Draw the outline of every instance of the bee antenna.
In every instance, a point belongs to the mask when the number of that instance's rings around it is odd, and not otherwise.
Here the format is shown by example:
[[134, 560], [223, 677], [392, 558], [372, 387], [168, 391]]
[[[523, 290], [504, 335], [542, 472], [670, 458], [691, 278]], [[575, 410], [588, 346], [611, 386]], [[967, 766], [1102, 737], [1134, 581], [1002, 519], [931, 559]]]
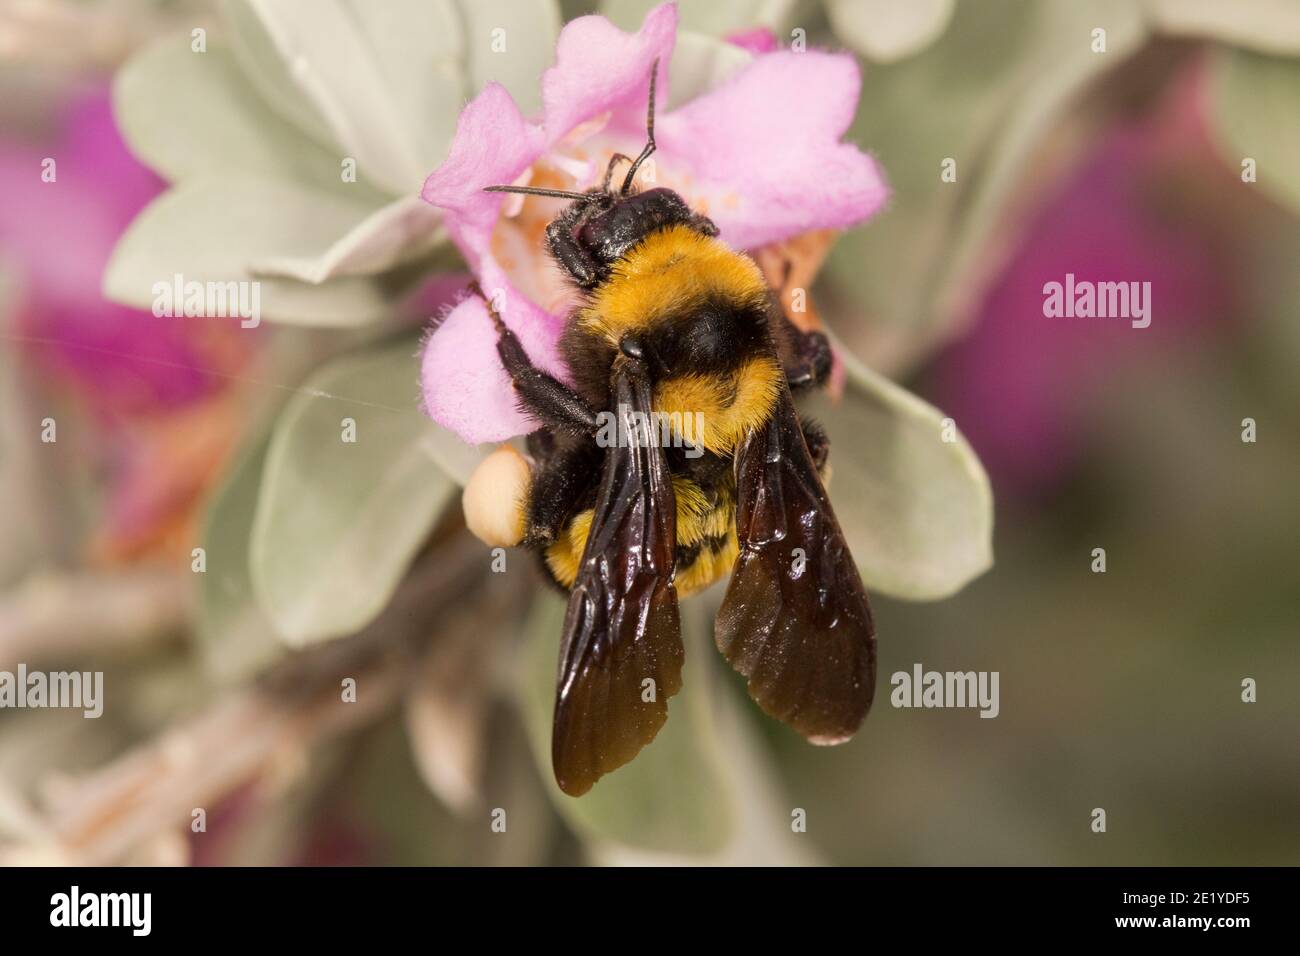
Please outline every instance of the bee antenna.
[[657, 71], [660, 58], [655, 58], [650, 72], [647, 117], [647, 142], [641, 153], [633, 162], [626, 175], [620, 191], [620, 196], [627, 196], [632, 186], [636, 172], [645, 160], [655, 152], [656, 146], [654, 136], [655, 107]]
[[504, 185], [494, 185], [483, 188], [487, 192], [513, 193], [571, 199], [586, 202], [590, 202], [597, 198], [594, 194], [535, 187]]

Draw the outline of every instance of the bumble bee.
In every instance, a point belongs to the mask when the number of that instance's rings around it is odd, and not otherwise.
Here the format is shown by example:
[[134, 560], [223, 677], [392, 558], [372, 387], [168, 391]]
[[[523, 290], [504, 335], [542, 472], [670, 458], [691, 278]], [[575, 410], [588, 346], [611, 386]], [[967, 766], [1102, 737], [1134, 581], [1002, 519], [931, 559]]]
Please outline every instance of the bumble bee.
[[[639, 157], [613, 156], [601, 187], [582, 192], [499, 185], [488, 190], [557, 197], [571, 201], [545, 230], [548, 251], [583, 296], [559, 340], [571, 386], [534, 366], [517, 338], [488, 303], [498, 336], [497, 351], [522, 407], [543, 424], [526, 439], [531, 463], [508, 447], [491, 455], [465, 489], [469, 527], [490, 543], [526, 546], [540, 552], [550, 578], [570, 593], [561, 647], [552, 744], [554, 775], [563, 792], [581, 796], [603, 775], [632, 760], [667, 720], [667, 699], [680, 689], [684, 654], [677, 599], [732, 573], [716, 622], [716, 646], [748, 682], [749, 693], [762, 709], [820, 745], [843, 742], [856, 731], [870, 707], [875, 683], [875, 632], [866, 594], [822, 484], [829, 450], [825, 432], [796, 413], [791, 394], [826, 382], [832, 357], [825, 335], [798, 330], [781, 309], [754, 261], [720, 241], [716, 226], [668, 188], [633, 190], [636, 172], [654, 150], [655, 69], [651, 69], [646, 144]], [[618, 440], [599, 440], [612, 415], [623, 427]], [[609, 185], [619, 161], [631, 162], [619, 189]], [[640, 426], [653, 417], [671, 423], [670, 435]], [[682, 436], [688, 422], [700, 422], [688, 441], [664, 441]]]

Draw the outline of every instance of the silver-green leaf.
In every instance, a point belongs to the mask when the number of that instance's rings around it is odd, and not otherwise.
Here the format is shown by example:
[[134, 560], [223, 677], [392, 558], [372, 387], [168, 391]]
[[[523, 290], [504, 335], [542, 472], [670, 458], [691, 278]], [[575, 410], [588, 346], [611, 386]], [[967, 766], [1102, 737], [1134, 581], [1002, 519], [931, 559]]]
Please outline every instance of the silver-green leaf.
[[205, 552], [205, 572], [198, 575], [197, 629], [200, 653], [206, 672], [219, 682], [232, 684], [245, 680], [287, 653], [267, 616], [261, 610], [254, 594], [249, 565], [249, 543], [268, 445], [264, 437], [240, 455], [208, 507], [200, 542]]
[[1209, 38], [1267, 53], [1282, 54], [1300, 54], [1300, 4], [1292, 0], [1234, 0], [1230, 3], [1223, 0], [1145, 0], [1149, 19], [1158, 30], [1176, 35]]
[[262, 275], [281, 276], [315, 284], [339, 277], [374, 274], [392, 269], [431, 251], [445, 239], [440, 213], [417, 195], [395, 200], [376, 210], [317, 256], [276, 255], [252, 262], [249, 269]]
[[827, 0], [827, 11], [837, 37], [862, 54], [877, 62], [889, 62], [903, 58], [924, 49], [947, 28], [955, 7], [955, 0]]
[[174, 182], [210, 173], [280, 179], [301, 187], [313, 187], [325, 192], [348, 192], [350, 197], [378, 205], [385, 197], [361, 181], [345, 185], [341, 175], [341, 155], [325, 147], [276, 114], [257, 91], [226, 46], [214, 39], [204, 54], [191, 51], [188, 35], [164, 40], [131, 59], [115, 76], [113, 91], [114, 112], [120, 131], [136, 156], [161, 175]]
[[[679, 3], [679, 26], [682, 31], [691, 31], [718, 37], [759, 27], [778, 29], [784, 24], [796, 5], [795, 0], [710, 0], [710, 2]], [[600, 5], [600, 12], [623, 30], [634, 31], [639, 28], [646, 14], [652, 9], [660, 5], [661, 0], [604, 0]]]
[[1296, 179], [1297, 157], [1300, 153], [1300, 59], [1285, 59], [1236, 50], [1220, 50], [1214, 57], [1211, 76], [1211, 117], [1220, 151], [1228, 165], [1240, 172], [1245, 159], [1252, 159], [1259, 187], [1296, 212], [1300, 212], [1300, 183]]
[[353, 633], [382, 611], [439, 516], [455, 495], [456, 485], [437, 462], [431, 446], [446, 439], [418, 408], [416, 344], [408, 342], [337, 359], [318, 370], [286, 407], [273, 429], [251, 540], [251, 574], [261, 605], [287, 643], [297, 646]]
[[[1007, 0], [996, 4], [958, 4], [952, 25], [924, 51], [895, 62], [876, 66], [865, 75], [862, 98], [849, 138], [877, 155], [893, 193], [886, 209], [865, 227], [849, 231], [836, 243], [823, 274], [843, 304], [845, 321], [873, 322], [872, 337], [895, 368], [912, 366], [971, 316], [1015, 233], [1025, 171], [1061, 121], [1078, 114], [1080, 95], [1099, 75], [1124, 63], [1146, 36], [1140, 9], [1126, 0], [1099, 0], [1086, 6], [1065, 0]], [[1106, 53], [1093, 52], [1093, 28], [1106, 28]], [[942, 178], [951, 161], [952, 182]]]
[[461, 92], [451, 20], [445, 3], [393, 0], [386, 3], [355, 3], [339, 0], [240, 0], [235, 18], [249, 30], [260, 26], [263, 50], [271, 49], [284, 66], [266, 70], [293, 86], [294, 96], [311, 104], [310, 116], [327, 128], [330, 141], [366, 171], [367, 178], [392, 195], [416, 192], [434, 160], [430, 152], [445, 143], [456, 118], [447, 108], [458, 103]]
[[725, 81], [742, 69], [753, 59], [752, 54], [738, 46], [700, 33], [682, 32], [678, 36], [671, 65], [668, 108], [672, 109], [705, 94]]
[[826, 427], [830, 438], [831, 500], [868, 589], [903, 598], [924, 600], [948, 597], [991, 566], [993, 514], [991, 489], [982, 465], [959, 431], [959, 422], [948, 426], [942, 413], [862, 364], [841, 347], [837, 351], [847, 370], [846, 388], [838, 404], [818, 395], [803, 408]]
[[457, 0], [456, 5], [463, 23], [467, 81], [467, 96], [476, 96], [487, 82], [497, 82], [505, 87], [525, 114], [532, 114], [541, 106], [540, 75], [553, 63], [556, 43], [561, 27], [561, 13], [555, 0]]
[[[368, 220], [372, 207], [336, 194], [327, 195], [283, 181], [213, 174], [184, 181], [157, 199], [136, 217], [116, 245], [103, 279], [106, 297], [138, 308], [151, 309], [159, 293], [158, 284], [172, 285], [177, 274], [186, 282], [249, 282], [261, 278], [255, 289], [261, 318], [289, 323], [339, 327], [362, 325], [390, 314], [396, 292], [367, 277], [342, 277], [320, 286], [284, 278], [256, 276], [251, 263], [276, 257], [311, 258], [327, 253], [334, 239]], [[255, 287], [246, 286], [250, 304]]]

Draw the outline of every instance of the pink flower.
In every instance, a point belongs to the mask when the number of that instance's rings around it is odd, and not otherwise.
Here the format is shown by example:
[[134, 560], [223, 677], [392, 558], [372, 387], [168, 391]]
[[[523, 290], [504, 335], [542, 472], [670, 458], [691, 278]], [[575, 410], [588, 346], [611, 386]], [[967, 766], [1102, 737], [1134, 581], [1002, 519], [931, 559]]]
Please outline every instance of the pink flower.
[[[972, 334], [952, 347], [936, 364], [933, 384], [939, 402], [955, 419], [992, 473], [995, 486], [1027, 499], [1042, 496], [1060, 485], [1085, 452], [1086, 414], [1099, 387], [1103, 389], [1121, 361], [1162, 363], [1187, 337], [1208, 334], [1234, 314], [1233, 269], [1225, 269], [1235, 250], [1229, 219], [1213, 204], [1245, 203], [1240, 180], [1223, 170], [1203, 125], [1194, 87], [1182, 84], [1154, 117], [1124, 123], [1107, 132], [1078, 169], [1036, 212], [1005, 271], [989, 288]], [[1064, 281], [1068, 272], [1078, 282], [1149, 281], [1153, 319], [1151, 327], [1137, 331], [1126, 322], [1044, 317], [1044, 284]], [[1205, 197], [1191, 212], [1168, 201], [1181, 181]]]
[[[98, 91], [67, 105], [56, 140], [37, 145], [6, 136], [0, 140], [0, 256], [20, 272], [22, 295], [15, 323], [39, 360], [85, 396], [98, 416], [116, 419], [188, 405], [225, 388], [228, 380], [221, 374], [246, 351], [239, 330], [215, 326], [211, 320], [162, 318], [104, 300], [101, 290], [102, 273], [115, 243], [132, 218], [161, 191], [162, 182], [129, 154], [113, 123], [107, 91]], [[55, 159], [56, 180], [46, 183], [41, 176], [45, 158]]]
[[729, 34], [725, 38], [728, 42], [754, 54], [764, 54], [774, 52], [777, 47], [776, 36], [770, 28], [761, 26]]
[[[114, 124], [107, 90], [99, 90], [60, 105], [53, 137], [29, 142], [8, 133], [0, 139], [0, 259], [16, 276], [17, 296], [3, 330], [21, 344], [36, 379], [79, 398], [82, 408], [109, 427], [91, 429], [97, 466], [107, 473], [106, 508], [88, 551], [96, 558], [115, 562], [158, 553], [189, 554], [199, 506], [234, 443], [241, 417], [232, 381], [249, 358], [251, 337], [236, 324], [201, 318], [166, 318], [104, 300], [101, 288], [103, 271], [116, 241], [132, 219], [162, 188], [162, 181], [130, 155]], [[54, 175], [48, 182], [41, 174], [47, 167]]]
[[[443, 210], [446, 227], [485, 291], [490, 294], [536, 364], [561, 378], [569, 378], [555, 347], [573, 294], [543, 252], [542, 232], [564, 201], [484, 192], [486, 185], [514, 183], [581, 191], [599, 183], [613, 153], [636, 155], [644, 144], [648, 76], [657, 58], [659, 90], [666, 90], [677, 25], [676, 6], [667, 3], [650, 11], [637, 34], [626, 34], [599, 16], [582, 17], [568, 24], [559, 37], [556, 64], [542, 76], [543, 117], [536, 122], [525, 119], [503, 87], [491, 83], [462, 112], [448, 159], [427, 179], [421, 196]], [[888, 192], [874, 159], [841, 140], [855, 112], [861, 81], [851, 55], [783, 51], [761, 54], [719, 87], [657, 118], [654, 166], [641, 180], [674, 189], [719, 226], [721, 238], [740, 249], [755, 250], [813, 231], [844, 228], [864, 221], [881, 208]], [[496, 336], [482, 301], [473, 296], [459, 303], [432, 333], [422, 358], [425, 406], [431, 417], [470, 442], [501, 441], [536, 427], [520, 409], [494, 349]]]

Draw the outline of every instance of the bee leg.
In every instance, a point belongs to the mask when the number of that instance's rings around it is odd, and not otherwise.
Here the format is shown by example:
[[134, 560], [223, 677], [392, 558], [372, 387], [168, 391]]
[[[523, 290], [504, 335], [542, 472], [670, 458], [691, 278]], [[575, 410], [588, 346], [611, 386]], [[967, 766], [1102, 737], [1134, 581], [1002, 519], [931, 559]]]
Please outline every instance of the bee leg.
[[550, 427], [574, 435], [591, 436], [598, 430], [597, 413], [585, 400], [562, 382], [534, 365], [516, 336], [504, 323], [492, 302], [485, 297], [485, 302], [498, 334], [497, 351], [503, 366], [512, 380], [522, 407], [534, 414]]
[[[789, 386], [796, 393], [824, 385], [829, 377], [832, 365], [832, 355], [828, 339], [822, 332], [813, 330], [806, 331], [795, 324], [782, 306], [780, 295], [774, 295], [773, 307], [774, 315], [779, 316], [779, 328], [774, 329]], [[791, 285], [794, 262], [788, 259], [784, 263], [783, 274], [777, 289], [783, 291]]]
[[480, 462], [466, 484], [462, 497], [463, 510], [469, 531], [491, 547], [513, 547], [544, 548], [556, 539], [600, 473], [600, 450], [594, 443], [558, 438], [543, 428], [527, 437], [528, 455], [524, 456], [508, 444], [499, 447]]
[[829, 440], [824, 428], [818, 423], [810, 419], [805, 418], [800, 421], [801, 429], [804, 439], [818, 472], [824, 483], [829, 479]]
[[556, 453], [557, 441], [555, 434], [546, 428], [540, 428], [525, 436], [525, 442], [528, 453], [535, 461], [544, 462], [551, 458]]
[[573, 224], [563, 215], [546, 226], [546, 242], [551, 254], [579, 287], [589, 289], [595, 286], [600, 279], [601, 271], [596, 261], [590, 254], [572, 235]]
[[597, 412], [588, 405], [584, 399], [554, 377], [534, 366], [513, 333], [507, 330], [498, 339], [498, 352], [519, 396], [521, 405], [551, 427], [574, 435], [591, 436], [598, 430]]
[[600, 449], [594, 444], [582, 442], [553, 446], [545, 458], [537, 460], [527, 500], [523, 546], [537, 549], [544, 548], [554, 542], [573, 514], [577, 512], [582, 499], [599, 475]]
[[832, 364], [832, 355], [829, 341], [823, 332], [800, 330], [787, 320], [793, 363], [785, 368], [786, 377], [792, 391], [799, 392], [824, 385], [829, 377]]

